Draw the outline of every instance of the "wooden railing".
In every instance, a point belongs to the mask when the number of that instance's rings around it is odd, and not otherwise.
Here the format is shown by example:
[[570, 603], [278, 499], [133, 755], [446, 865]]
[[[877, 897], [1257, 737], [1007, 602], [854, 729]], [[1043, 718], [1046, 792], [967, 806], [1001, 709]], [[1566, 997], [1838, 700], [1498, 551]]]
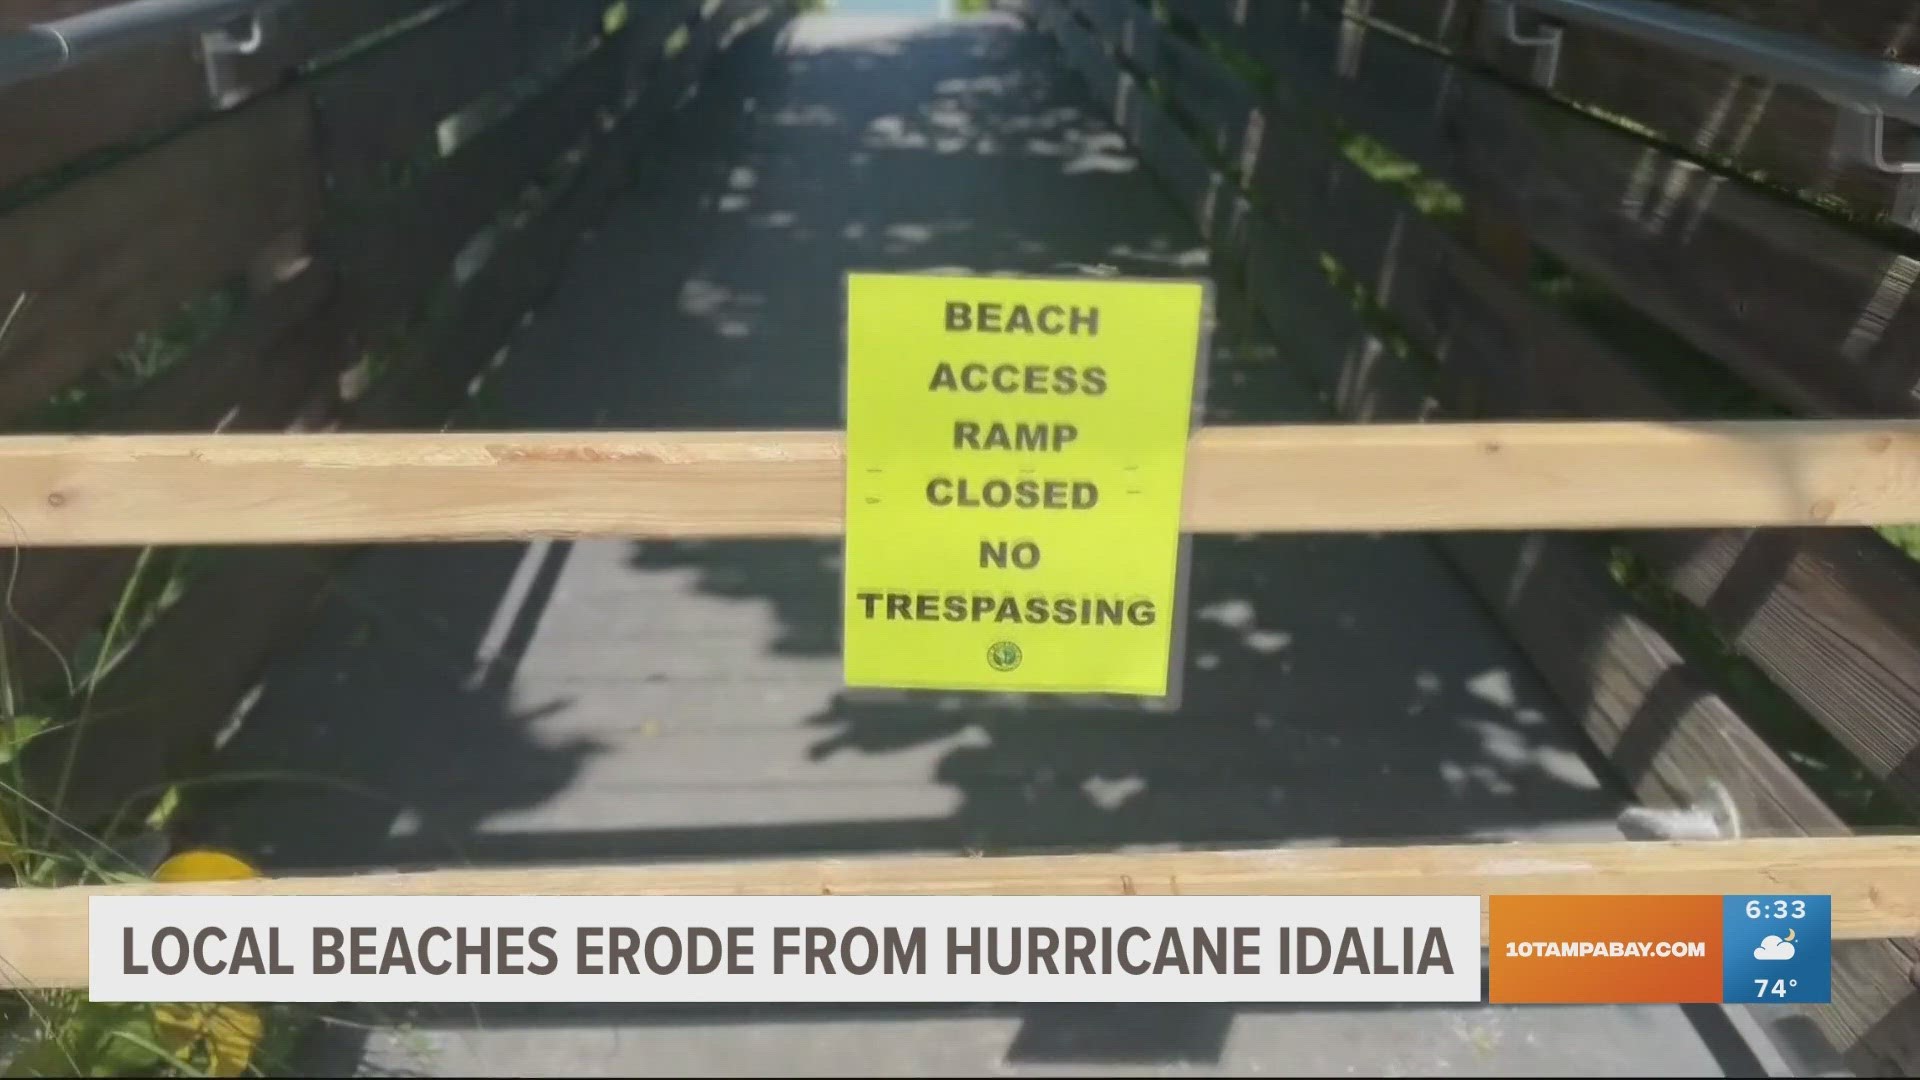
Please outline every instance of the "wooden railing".
[[[260, 50], [230, 66], [217, 101], [192, 41], [131, 49], [0, 92], [0, 427], [15, 432], [266, 432], [441, 425], [548, 285], [574, 242], [632, 170], [641, 133], [684, 98], [727, 37], [786, 9], [773, 0], [310, 0], [273, 6]], [[307, 547], [265, 551], [196, 551], [189, 578], [176, 549], [144, 564], [186, 581], [100, 691], [66, 814], [95, 817], [195, 762], [276, 643], [302, 624], [339, 549]], [[58, 681], [111, 620], [139, 554], [128, 548], [7, 553], [9, 676], [30, 685]], [[26, 0], [0, 9], [0, 33], [99, 6], [112, 0]], [[62, 758], [67, 749], [47, 738], [35, 750]]]
[[[1038, 7], [1039, 17], [1169, 191], [1184, 206], [1272, 330], [1280, 360], [1312, 372], [1330, 409], [1349, 420], [1647, 418], [1731, 415], [1910, 416], [1920, 409], [1913, 238], [1915, 184], [1834, 156], [1832, 106], [1791, 88], [1757, 86], [1695, 60], [1565, 27], [1552, 95], [1532, 84], [1531, 55], [1488, 25], [1479, 2], [1166, 0], [1162, 14], [1135, 0], [1071, 0]], [[1731, 792], [1749, 834], [1841, 835], [1854, 825], [1790, 762], [1791, 750], [1670, 640], [1670, 631], [1617, 585], [1597, 536], [1511, 532], [1438, 541], [1642, 799], [1685, 803], [1716, 782]], [[1613, 550], [1775, 684], [1851, 757], [1898, 814], [1920, 809], [1920, 564], [1869, 529], [1736, 528], [1720, 531], [1623, 531]], [[1855, 945], [1838, 955], [1835, 1005], [1812, 1014], [1857, 1066], [1873, 1072], [1920, 1067], [1920, 1002], [1909, 979], [1918, 950], [1906, 941]], [[1911, 6], [1700, 3], [1890, 56], [1915, 33]], [[1806, 200], [1849, 199], [1845, 220]]]

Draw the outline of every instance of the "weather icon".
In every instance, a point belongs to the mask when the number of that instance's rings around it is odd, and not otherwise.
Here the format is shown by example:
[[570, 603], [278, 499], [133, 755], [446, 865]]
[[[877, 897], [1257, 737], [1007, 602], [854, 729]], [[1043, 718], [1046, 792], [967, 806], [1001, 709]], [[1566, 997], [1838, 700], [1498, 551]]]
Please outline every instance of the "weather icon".
[[1794, 956], [1796, 951], [1793, 941], [1796, 932], [1790, 930], [1785, 938], [1775, 935], [1767, 935], [1754, 950], [1753, 955], [1756, 960], [1791, 960]]

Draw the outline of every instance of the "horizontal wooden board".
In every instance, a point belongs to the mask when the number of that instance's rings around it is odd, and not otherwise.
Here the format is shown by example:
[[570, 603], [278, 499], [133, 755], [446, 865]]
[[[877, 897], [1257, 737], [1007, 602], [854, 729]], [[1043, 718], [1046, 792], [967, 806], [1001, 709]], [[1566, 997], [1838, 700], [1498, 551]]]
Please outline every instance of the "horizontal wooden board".
[[1469, 42], [1484, 16], [1484, 5], [1478, 0], [1346, 0], [1345, 9], [1349, 15], [1392, 27], [1417, 38], [1450, 48]]
[[[578, 129], [582, 102], [613, 121], [612, 126], [585, 124], [584, 139], [575, 145], [584, 162], [539, 196], [538, 207], [525, 222], [500, 234], [497, 248], [477, 277], [461, 287], [457, 312], [421, 351], [415, 369], [351, 412], [356, 426], [406, 429], [434, 422], [461, 399], [471, 379], [557, 278], [581, 233], [600, 215], [627, 177], [629, 164], [680, 88], [667, 82], [698, 76], [698, 67], [688, 64], [631, 66], [636, 53], [657, 53], [671, 29], [667, 14], [680, 7], [682, 18], [698, 10], [699, 3], [648, 5], [639, 21], [630, 21], [573, 75], [573, 90], [564, 85], [544, 108], [563, 118], [546, 126], [560, 130]], [[721, 8], [722, 17], [738, 12], [748, 18], [771, 7], [762, 0], [738, 0]], [[637, 78], [642, 70], [652, 78], [620, 88], [620, 78]]]
[[1632, 542], [1671, 589], [1695, 604], [1735, 648], [1755, 661], [1775, 683], [1799, 701], [1891, 793], [1913, 807], [1920, 807], [1920, 584], [1912, 560], [1876, 536], [1848, 531], [1766, 531], [1638, 536]]
[[436, 154], [436, 128], [450, 116], [491, 90], [504, 90], [524, 72], [527, 53], [512, 6], [493, 0], [482, 0], [464, 5], [407, 31], [378, 50], [322, 73], [311, 85], [323, 138], [322, 165], [334, 195], [350, 199], [387, 184], [399, 167]]
[[185, 135], [0, 217], [0, 306], [25, 295], [26, 304], [0, 347], [0, 423], [39, 407], [47, 396], [129, 344], [137, 333], [160, 325], [185, 304], [245, 273], [269, 245], [306, 227], [317, 208], [308, 104], [299, 93], [285, 91], [197, 127]]
[[[354, 435], [14, 437], [0, 441], [0, 499], [23, 546], [468, 540], [534, 536], [798, 536], [838, 534], [842, 523], [843, 437], [831, 432], [739, 433]], [[1210, 428], [1195, 437], [1187, 486], [1186, 526], [1204, 532], [1511, 529], [1676, 528], [1738, 523], [1835, 525], [1920, 516], [1920, 422], [1781, 422], [1246, 426]]]
[[0, 894], [0, 953], [10, 958], [0, 984], [46, 988], [85, 986], [87, 975], [87, 907], [90, 897], [139, 895], [310, 896], [1035, 895], [1445, 895], [1813, 893], [1832, 896], [1832, 929], [1838, 940], [1868, 939], [1920, 931], [1920, 838], [1773, 839], [1701, 843], [1527, 843], [1004, 857], [918, 857], [798, 861], [715, 862], [687, 865], [472, 869], [96, 888], [8, 890]]
[[1231, 232], [1233, 203], [1229, 185], [1215, 173], [1209, 161], [1164, 110], [1155, 105], [1151, 89], [1108, 55], [1119, 47], [1102, 41], [1086, 27], [1065, 19], [1053, 31], [1117, 127], [1135, 149], [1153, 177], [1199, 226], [1204, 237], [1224, 237]]
[[1175, 90], [1170, 102], [1194, 125], [1210, 149], [1242, 172], [1250, 167], [1250, 156], [1258, 150], [1260, 118], [1253, 89], [1200, 46], [1156, 21], [1150, 9], [1134, 0], [1088, 0], [1078, 8], [1106, 44], [1138, 74]]
[[613, 49], [595, 50], [542, 92], [444, 160], [404, 192], [340, 221], [328, 245], [340, 262], [350, 310], [357, 325], [378, 329], [408, 316], [452, 271], [454, 258], [461, 248], [510, 208], [517, 196], [565, 151], [583, 137], [603, 109], [612, 109], [618, 98], [620, 66]]
[[612, 128], [595, 133], [583, 147], [585, 162], [554, 191], [544, 192], [538, 212], [528, 221], [503, 235], [499, 247], [477, 277], [462, 288], [457, 311], [422, 350], [415, 369], [390, 382], [352, 410], [351, 419], [355, 427], [413, 429], [437, 423], [447, 410], [459, 403], [469, 383], [564, 270], [566, 260], [583, 231], [600, 215], [614, 194], [651, 121], [658, 115], [635, 104], [626, 109]]
[[506, 4], [512, 0], [311, 0], [298, 5], [292, 27], [298, 38], [303, 56], [311, 60], [324, 60], [378, 36], [400, 22], [425, 16], [431, 10], [448, 9], [457, 4]]

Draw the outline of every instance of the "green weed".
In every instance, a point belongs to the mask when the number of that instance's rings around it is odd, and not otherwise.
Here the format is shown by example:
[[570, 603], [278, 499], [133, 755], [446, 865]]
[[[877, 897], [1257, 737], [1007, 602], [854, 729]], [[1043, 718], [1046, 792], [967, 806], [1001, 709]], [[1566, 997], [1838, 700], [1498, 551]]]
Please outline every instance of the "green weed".
[[[0, 578], [0, 887], [41, 889], [147, 881], [154, 870], [137, 852], [141, 842], [163, 831], [180, 801], [178, 789], [163, 790], [142, 815], [127, 806], [106, 829], [89, 829], [68, 815], [68, 797], [98, 692], [138, 640], [180, 596], [195, 562], [193, 551], [140, 551], [109, 615], [71, 654], [60, 658], [60, 676], [47, 685], [27, 685], [15, 660], [15, 635], [44, 649], [53, 644], [23, 619], [13, 604], [22, 555], [16, 550]], [[0, 1058], [5, 1076], [229, 1076], [258, 1071], [279, 1053], [294, 1025], [280, 1023], [282, 1014], [245, 1005], [94, 1003], [83, 990], [26, 989], [0, 994]], [[113, 378], [146, 380], [167, 369], [231, 312], [231, 299], [218, 299], [139, 341], [118, 360]], [[0, 323], [0, 341], [22, 306], [18, 301]], [[122, 831], [122, 821], [137, 822], [139, 827]]]
[[[180, 801], [178, 789], [166, 789], [144, 815], [122, 811], [106, 829], [88, 829], [63, 811], [97, 693], [132, 643], [178, 590], [164, 572], [171, 562], [143, 551], [100, 635], [66, 666], [67, 677], [53, 688], [25, 688], [15, 674], [7, 632], [18, 620], [9, 603], [0, 626], [0, 776], [0, 876], [12, 888], [55, 888], [145, 881], [154, 872], [136, 852], [142, 839], [164, 829]], [[0, 1021], [6, 1033], [5, 1076], [232, 1076], [256, 1073], [281, 1050], [292, 1025], [280, 1023], [283, 1014], [246, 1005], [95, 1003], [81, 990], [25, 990], [0, 996]], [[52, 787], [28, 771], [28, 758], [35, 742], [59, 736]], [[122, 821], [137, 821], [138, 829], [119, 829]]]

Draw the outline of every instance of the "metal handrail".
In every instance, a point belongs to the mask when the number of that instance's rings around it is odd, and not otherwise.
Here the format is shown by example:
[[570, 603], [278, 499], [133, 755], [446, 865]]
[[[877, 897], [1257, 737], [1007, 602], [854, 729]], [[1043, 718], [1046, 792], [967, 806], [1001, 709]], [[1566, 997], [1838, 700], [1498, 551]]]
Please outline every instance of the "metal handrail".
[[210, 51], [249, 52], [258, 45], [259, 27], [256, 21], [249, 40], [236, 40], [222, 32], [231, 26], [285, 0], [133, 0], [62, 19], [31, 25], [22, 31], [0, 35], [0, 88], [51, 74], [113, 51], [198, 35], [218, 35], [216, 40], [225, 44]]
[[1751, 77], [1810, 90], [1841, 110], [1841, 136], [1852, 156], [1885, 172], [1920, 174], [1920, 161], [1887, 160], [1885, 145], [1887, 117], [1920, 126], [1920, 67], [1863, 56], [1803, 36], [1769, 30], [1728, 18], [1652, 0], [1499, 0], [1494, 6], [1506, 8], [1502, 31], [1510, 43], [1549, 50], [1539, 78], [1550, 85], [1556, 75], [1561, 36], [1558, 27], [1523, 34], [1514, 16], [1521, 7], [1558, 22], [1597, 28], [1722, 64]]

